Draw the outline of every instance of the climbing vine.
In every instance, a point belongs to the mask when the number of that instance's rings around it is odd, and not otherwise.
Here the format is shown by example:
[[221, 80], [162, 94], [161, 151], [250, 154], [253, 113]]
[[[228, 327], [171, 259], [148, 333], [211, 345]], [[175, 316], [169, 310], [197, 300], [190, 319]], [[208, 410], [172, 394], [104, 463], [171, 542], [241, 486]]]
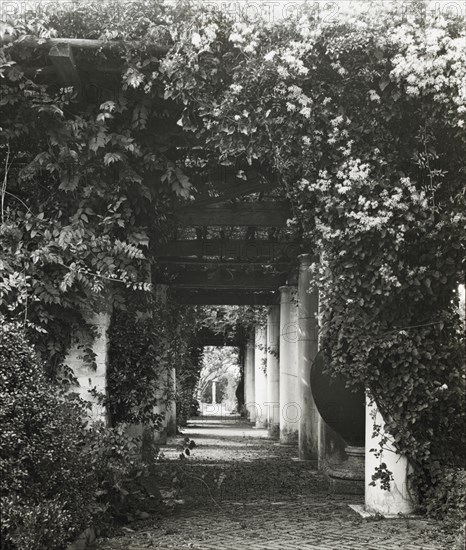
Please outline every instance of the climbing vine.
[[[332, 372], [342, 373], [351, 385], [363, 383], [375, 400], [398, 450], [407, 455], [415, 470], [416, 488], [431, 511], [444, 508], [444, 501], [431, 497], [444, 478], [444, 468], [458, 468], [464, 455], [464, 340], [458, 308], [458, 284], [464, 283], [465, 207], [464, 185], [465, 46], [463, 21], [453, 14], [428, 11], [425, 3], [417, 2], [408, 13], [391, 4], [373, 3], [370, 10], [353, 10], [328, 24], [306, 10], [296, 19], [273, 25], [252, 21], [226, 21], [222, 15], [201, 14], [181, 31], [175, 55], [165, 57], [161, 69], [167, 80], [167, 95], [186, 105], [179, 123], [202, 138], [224, 163], [233, 163], [237, 157], [274, 167], [282, 181], [284, 194], [291, 200], [295, 215], [289, 225], [309, 239], [321, 261], [314, 266], [314, 283], [320, 291], [322, 347]], [[390, 475], [382, 465], [374, 475], [385, 487]]]
[[[466, 143], [465, 47], [464, 22], [452, 12], [429, 11], [423, 2], [410, 3], [408, 10], [386, 1], [340, 9], [337, 18], [322, 20], [309, 5], [294, 17], [277, 22], [236, 20], [224, 13], [182, 3], [176, 8], [145, 1], [135, 2], [116, 17], [107, 5], [77, 8], [71, 17], [54, 17], [25, 27], [17, 22], [12, 32], [139, 40], [139, 47], [126, 46], [119, 55], [124, 64], [114, 92], [84, 106], [77, 103], [72, 89], [53, 94], [45, 85], [34, 84], [21, 69], [22, 59], [13, 45], [3, 48], [0, 70], [4, 78], [1, 101], [3, 186], [1, 240], [6, 252], [0, 285], [2, 304], [9, 314], [23, 317], [35, 332], [46, 330], [96, 294], [106, 292], [104, 281], [111, 281], [112, 288], [142, 285], [147, 278], [148, 241], [164, 233], [173, 195], [188, 199], [192, 185], [186, 173], [192, 169], [204, 170], [215, 164], [237, 166], [238, 160], [275, 172], [281, 184], [276, 196], [290, 199], [294, 212], [288, 228], [305, 237], [321, 260], [313, 268], [321, 299], [321, 343], [331, 371], [343, 374], [350, 384], [363, 384], [373, 396], [399, 451], [406, 454], [414, 467], [417, 486], [424, 503], [440, 483], [445, 468], [457, 468], [464, 453], [464, 357], [457, 285], [464, 282], [465, 211], [464, 174]], [[175, 127], [185, 148], [158, 140], [165, 129], [170, 136]], [[108, 55], [100, 51], [88, 54], [90, 63], [108, 62]], [[40, 51], [31, 52], [27, 63], [39, 62]], [[156, 45], [164, 44], [169, 53], [154, 55]], [[441, 498], [430, 507], [442, 509]], [[110, 295], [118, 302], [118, 290]]]

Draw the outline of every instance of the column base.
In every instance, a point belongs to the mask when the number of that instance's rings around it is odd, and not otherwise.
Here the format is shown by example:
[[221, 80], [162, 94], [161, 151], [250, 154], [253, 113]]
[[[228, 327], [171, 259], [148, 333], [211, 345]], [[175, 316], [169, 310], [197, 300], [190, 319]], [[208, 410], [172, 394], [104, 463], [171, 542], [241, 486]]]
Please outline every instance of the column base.
[[270, 438], [278, 440], [280, 436], [279, 424], [273, 424], [268, 427], [268, 434]]
[[155, 431], [153, 434], [153, 442], [157, 445], [166, 445], [167, 443], [167, 432], [166, 428], [163, 428], [163, 429], [159, 431]]
[[339, 464], [331, 465], [325, 473], [329, 479], [330, 489], [331, 493], [361, 495], [365, 495], [365, 447], [346, 446], [345, 450], [349, 459]]
[[281, 432], [280, 430], [280, 444], [287, 445], [298, 445], [298, 432], [296, 431], [286, 431], [282, 430]]

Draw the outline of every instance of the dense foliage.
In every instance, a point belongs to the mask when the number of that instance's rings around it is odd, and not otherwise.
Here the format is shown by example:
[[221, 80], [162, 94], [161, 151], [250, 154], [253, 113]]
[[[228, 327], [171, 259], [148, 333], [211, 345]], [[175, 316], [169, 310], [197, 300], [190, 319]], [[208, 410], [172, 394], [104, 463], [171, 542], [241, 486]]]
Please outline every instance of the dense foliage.
[[[173, 194], [187, 198], [192, 185], [185, 173], [221, 163], [231, 166], [252, 163], [275, 173], [282, 184], [278, 193], [292, 201], [294, 215], [289, 228], [309, 240], [321, 261], [313, 267], [321, 298], [321, 343], [332, 371], [343, 373], [350, 383], [365, 385], [377, 403], [399, 450], [407, 455], [415, 468], [417, 487], [425, 503], [441, 481], [443, 466], [456, 467], [464, 451], [464, 388], [462, 336], [457, 289], [464, 280], [466, 108], [464, 22], [453, 13], [427, 10], [424, 3], [373, 2], [370, 9], [353, 4], [347, 13], [342, 2], [336, 17], [323, 17], [310, 6], [292, 18], [274, 22], [237, 20], [221, 12], [143, 1], [116, 10], [104, 3], [29, 25], [16, 24], [15, 32], [142, 40], [139, 48], [127, 47], [119, 54], [124, 64], [114, 89], [83, 105], [70, 89], [58, 93], [27, 78], [20, 65], [42, 61], [40, 50], [20, 55], [14, 46], [3, 49], [0, 71], [4, 78], [0, 108], [3, 129], [1, 145], [3, 170], [1, 244], [6, 252], [1, 266], [0, 299], [8, 315], [22, 318], [29, 329], [48, 332], [45, 351], [49, 360], [64, 355], [65, 339], [53, 338], [54, 327], [75, 323], [80, 304], [105, 291], [103, 281], [111, 282], [111, 299], [118, 305], [119, 288], [147, 280], [148, 240], [162, 239]], [[111, 55], [100, 51], [89, 54], [88, 63], [111, 62]], [[162, 61], [153, 49], [162, 42], [169, 48]], [[433, 501], [432, 512], [443, 507], [442, 498]]]
[[[415, 468], [416, 486], [423, 501], [442, 510], [444, 501], [432, 499], [431, 493], [443, 480], [443, 466], [458, 466], [464, 457], [464, 353], [458, 305], [458, 284], [464, 281], [465, 209], [464, 181], [465, 167], [465, 39], [462, 19], [427, 11], [422, 3], [412, 4], [408, 13], [387, 2], [357, 13], [355, 5], [330, 23], [321, 20], [310, 10], [296, 19], [275, 25], [226, 21], [223, 16], [198, 15], [197, 25], [187, 26], [174, 55], [165, 57], [162, 67], [168, 86], [167, 96], [180, 100], [186, 106], [180, 123], [203, 139], [227, 163], [240, 156], [275, 168], [295, 209], [294, 227], [304, 230], [321, 262], [313, 267], [321, 298], [322, 345], [332, 371], [344, 374], [351, 384], [363, 383], [374, 397], [398, 449], [407, 455]], [[374, 477], [386, 484], [390, 472], [379, 471]]]
[[138, 457], [137, 446], [117, 431], [108, 430], [99, 425], [87, 426], [85, 408], [83, 402], [49, 382], [45, 377], [43, 365], [16, 326], [5, 323], [0, 334], [0, 421], [2, 428], [0, 439], [0, 486], [2, 515], [1, 536], [4, 550], [60, 550], [82, 530], [94, 522], [101, 525], [111, 522], [111, 518], [121, 510], [123, 483], [142, 470]]
[[[196, 325], [194, 321], [192, 308], [181, 306], [172, 300], [165, 302], [157, 302], [146, 294], [132, 292], [127, 294], [127, 307], [123, 310], [116, 310], [113, 314], [109, 334], [110, 339], [107, 395], [104, 400], [109, 410], [112, 423], [116, 425], [121, 423], [153, 425], [158, 429], [162, 418], [154, 405], [165, 403], [172, 398], [182, 403], [186, 386], [192, 386], [188, 373], [196, 377], [196, 368], [193, 364], [191, 349], [195, 334]], [[176, 394], [172, 377], [174, 367], [176, 371]]]

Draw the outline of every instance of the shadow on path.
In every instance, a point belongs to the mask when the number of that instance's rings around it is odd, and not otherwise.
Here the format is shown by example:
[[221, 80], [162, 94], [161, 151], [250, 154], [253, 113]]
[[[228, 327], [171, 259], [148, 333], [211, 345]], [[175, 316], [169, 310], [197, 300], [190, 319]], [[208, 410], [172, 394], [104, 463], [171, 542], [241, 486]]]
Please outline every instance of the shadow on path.
[[[119, 536], [98, 541], [96, 547], [101, 550], [141, 550], [146, 548], [171, 549], [191, 548], [201, 550], [365, 550], [391, 550], [395, 548], [406, 550], [440, 550], [447, 547], [436, 539], [435, 523], [422, 520], [365, 520], [350, 508], [347, 503], [362, 503], [362, 498], [328, 494], [328, 483], [322, 473], [315, 470], [315, 464], [296, 460], [298, 455], [296, 446], [283, 446], [268, 438], [266, 430], [257, 430], [239, 418], [199, 417], [190, 421], [182, 435], [172, 438], [162, 450], [165, 458], [157, 467], [160, 485], [171, 484], [176, 479], [178, 504], [170, 514], [140, 522]], [[180, 444], [186, 436], [195, 441], [196, 446], [187, 460], [179, 461]]]

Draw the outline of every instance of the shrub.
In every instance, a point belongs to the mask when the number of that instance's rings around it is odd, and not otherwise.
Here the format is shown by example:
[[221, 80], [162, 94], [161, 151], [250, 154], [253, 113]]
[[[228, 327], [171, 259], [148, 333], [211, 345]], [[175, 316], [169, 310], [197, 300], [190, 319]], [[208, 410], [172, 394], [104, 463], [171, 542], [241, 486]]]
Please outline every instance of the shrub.
[[86, 427], [84, 404], [71, 395], [67, 395], [47, 381], [44, 375], [43, 368], [33, 350], [13, 325], [5, 325], [0, 334], [0, 421], [2, 428], [0, 439], [0, 486], [2, 505], [2, 538], [7, 548], [52, 550], [62, 548], [64, 541], [71, 538], [91, 520], [89, 502], [93, 499], [95, 475], [82, 459], [89, 433]]
[[123, 429], [111, 430], [100, 424], [89, 427], [86, 421], [86, 404], [77, 397], [64, 391], [46, 379], [43, 366], [28, 343], [13, 324], [5, 324], [0, 333], [0, 422], [2, 429], [0, 436], [0, 489], [2, 512], [1, 537], [4, 550], [60, 550], [81, 531], [92, 523], [108, 525], [114, 516], [121, 516], [121, 510], [127, 509], [125, 482], [140, 476], [142, 469], [139, 447], [136, 442], [125, 436]]

